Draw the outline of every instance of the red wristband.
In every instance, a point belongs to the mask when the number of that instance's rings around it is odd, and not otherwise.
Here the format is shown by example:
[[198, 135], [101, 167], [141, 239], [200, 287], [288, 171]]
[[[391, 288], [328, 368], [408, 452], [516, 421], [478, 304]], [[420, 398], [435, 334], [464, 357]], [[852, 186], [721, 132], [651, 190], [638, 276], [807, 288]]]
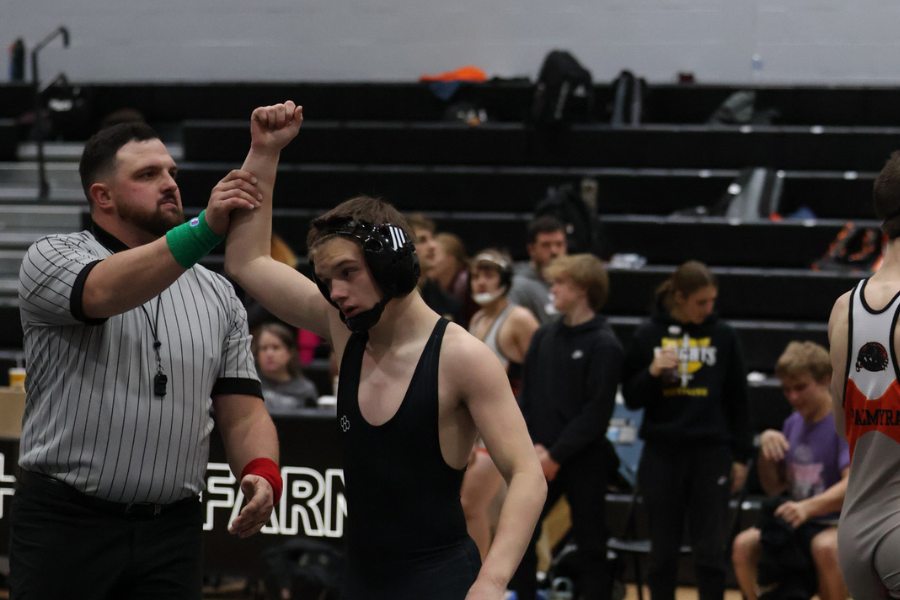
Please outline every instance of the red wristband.
[[240, 477], [241, 481], [247, 475], [255, 475], [263, 478], [271, 484], [274, 494], [274, 504], [278, 505], [282, 494], [283, 483], [279, 468], [273, 460], [264, 457], [251, 460], [244, 468]]

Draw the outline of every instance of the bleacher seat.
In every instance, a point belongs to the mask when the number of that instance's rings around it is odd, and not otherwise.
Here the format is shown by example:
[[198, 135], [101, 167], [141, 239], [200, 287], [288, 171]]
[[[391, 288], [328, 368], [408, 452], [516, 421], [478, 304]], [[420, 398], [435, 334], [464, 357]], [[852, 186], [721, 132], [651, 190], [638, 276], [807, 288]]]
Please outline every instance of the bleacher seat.
[[0, 161], [11, 161], [15, 160], [16, 154], [16, 150], [18, 146], [18, 133], [16, 123], [13, 119], [6, 119], [0, 118]]
[[[827, 344], [825, 325], [834, 299], [863, 275], [812, 272], [809, 268], [848, 219], [868, 223], [874, 218], [869, 204], [872, 182], [891, 151], [899, 147], [900, 119], [896, 111], [900, 90], [889, 88], [828, 88], [812, 86], [756, 86], [756, 108], [779, 110], [773, 126], [707, 126], [708, 117], [738, 86], [725, 85], [650, 85], [640, 126], [611, 127], [607, 113], [613, 90], [610, 83], [595, 84], [596, 110], [589, 121], [547, 133], [525, 122], [534, 84], [524, 80], [499, 81], [461, 84], [451, 99], [442, 100], [425, 83], [237, 83], [95, 84], [82, 86], [85, 114], [93, 130], [108, 113], [127, 107], [140, 110], [168, 141], [183, 141], [179, 180], [187, 214], [200, 212], [216, 182], [244, 159], [249, 140], [247, 118], [254, 107], [291, 98], [304, 105], [307, 119], [299, 137], [283, 154], [276, 191], [275, 230], [303, 255], [309, 219], [357, 193], [383, 197], [405, 212], [425, 212], [442, 230], [459, 234], [471, 253], [489, 245], [505, 247], [518, 259], [525, 258], [525, 226], [533, 208], [549, 187], [594, 178], [607, 253], [639, 253], [649, 264], [640, 270], [610, 269], [612, 293], [606, 311], [623, 341], [650, 312], [653, 290], [678, 263], [693, 257], [713, 266], [720, 279], [719, 313], [736, 327], [743, 341], [748, 369], [770, 373], [775, 360], [790, 339], [808, 339]], [[816, 219], [739, 221], [673, 213], [714, 207], [744, 167], [769, 166], [781, 179], [779, 214], [788, 216], [802, 209]], [[0, 84], [0, 162], [17, 160], [16, 148], [26, 132], [13, 120], [32, 109], [32, 92], [29, 84]], [[770, 378], [750, 388], [759, 426], [786, 405], [777, 383]], [[11, 325], [0, 329], [0, 349], [22, 343], [10, 291], [0, 299], [0, 311]], [[488, 122], [474, 127], [444, 117], [449, 106], [464, 101], [486, 110]], [[221, 272], [221, 247], [203, 263]], [[8, 234], [2, 248], [22, 250]]]
[[[576, 167], [599, 166], [629, 168], [680, 168], [739, 169], [749, 166], [766, 166], [779, 169], [857, 171], [879, 170], [896, 146], [900, 128], [765, 126], [650, 125], [624, 129], [607, 125], [579, 124], [551, 132], [534, 131], [523, 123], [488, 123], [474, 127], [459, 123], [437, 122], [347, 121], [310, 121], [304, 123], [299, 142], [286, 148], [282, 155], [283, 162], [436, 165], [563, 166]], [[245, 121], [187, 121], [184, 126], [184, 158], [194, 161], [242, 162], [249, 138]]]

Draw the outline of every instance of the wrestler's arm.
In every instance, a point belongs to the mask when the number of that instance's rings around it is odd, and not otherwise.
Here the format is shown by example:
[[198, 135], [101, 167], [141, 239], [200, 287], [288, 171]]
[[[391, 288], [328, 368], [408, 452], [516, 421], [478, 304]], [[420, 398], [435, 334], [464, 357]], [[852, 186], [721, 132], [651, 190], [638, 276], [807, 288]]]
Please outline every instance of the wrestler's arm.
[[834, 304], [829, 321], [828, 330], [832, 368], [831, 391], [835, 426], [837, 433], [846, 440], [846, 428], [844, 412], [844, 388], [846, 373], [848, 346], [849, 322], [849, 308], [851, 292], [846, 292]]
[[536, 317], [527, 309], [517, 305], [511, 312], [503, 329], [509, 331], [509, 340], [502, 340], [503, 344], [501, 347], [505, 355], [512, 361], [518, 363], [523, 362], [534, 333], [540, 325]]
[[512, 393], [507, 376], [498, 360], [488, 348], [471, 336], [460, 331], [455, 343], [449, 345], [446, 354], [442, 351], [442, 371], [447, 364], [446, 377], [455, 383], [492, 459], [508, 484], [508, 492], [502, 506], [496, 535], [477, 578], [466, 599], [501, 598], [527, 547], [542, 509], [546, 495], [546, 483], [523, 417]]
[[252, 211], [236, 211], [232, 217], [231, 225], [226, 242], [226, 272], [245, 290], [276, 316], [288, 323], [322, 336], [331, 341], [331, 326], [339, 320], [337, 312], [325, 299], [311, 280], [293, 268], [273, 259], [270, 254], [272, 223], [273, 190], [281, 150], [297, 135], [302, 119], [302, 108], [287, 100], [284, 104], [257, 108], [251, 116], [251, 147], [241, 170], [252, 173], [257, 179], [256, 186], [263, 196], [260, 207]]

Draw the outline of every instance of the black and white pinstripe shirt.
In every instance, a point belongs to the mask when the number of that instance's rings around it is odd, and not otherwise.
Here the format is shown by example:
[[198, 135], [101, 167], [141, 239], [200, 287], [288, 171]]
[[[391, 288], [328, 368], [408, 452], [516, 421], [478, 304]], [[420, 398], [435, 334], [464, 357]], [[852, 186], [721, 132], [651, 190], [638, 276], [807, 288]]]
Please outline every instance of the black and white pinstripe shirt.
[[[107, 319], [87, 319], [82, 310], [83, 285], [93, 265], [126, 246], [95, 225], [91, 231], [41, 238], [28, 251], [19, 273], [19, 299], [27, 366], [27, 402], [20, 448], [20, 467], [56, 478], [87, 494], [112, 501], [169, 503], [202, 491], [213, 422], [210, 413], [212, 395], [228, 393], [262, 396], [250, 349], [245, 311], [228, 280], [200, 266], [194, 266], [162, 293], [142, 306]], [[150, 323], [159, 302], [158, 335], [162, 368], [168, 377], [166, 396], [153, 395], [153, 379], [158, 367]]]

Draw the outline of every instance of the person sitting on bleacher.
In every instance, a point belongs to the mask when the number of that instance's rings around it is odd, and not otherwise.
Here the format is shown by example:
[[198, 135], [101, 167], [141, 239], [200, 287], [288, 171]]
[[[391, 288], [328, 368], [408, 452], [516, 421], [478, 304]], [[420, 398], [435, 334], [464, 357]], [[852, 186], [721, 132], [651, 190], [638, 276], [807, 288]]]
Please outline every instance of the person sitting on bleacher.
[[[785, 421], [781, 431], [770, 429], [761, 433], [758, 469], [760, 484], [769, 496], [785, 494], [790, 498], [775, 510], [774, 515], [786, 521], [808, 546], [818, 577], [818, 593], [821, 600], [846, 600], [848, 593], [839, 565], [837, 549], [837, 524], [847, 488], [850, 460], [848, 443], [838, 435], [835, 429], [830, 388], [832, 369], [828, 350], [812, 342], [791, 342], [776, 363], [775, 372], [794, 411]], [[749, 598], [756, 598], [761, 591], [757, 583], [762, 544], [760, 528], [752, 527], [741, 533], [734, 541], [732, 558], [736, 575], [743, 594]]]

